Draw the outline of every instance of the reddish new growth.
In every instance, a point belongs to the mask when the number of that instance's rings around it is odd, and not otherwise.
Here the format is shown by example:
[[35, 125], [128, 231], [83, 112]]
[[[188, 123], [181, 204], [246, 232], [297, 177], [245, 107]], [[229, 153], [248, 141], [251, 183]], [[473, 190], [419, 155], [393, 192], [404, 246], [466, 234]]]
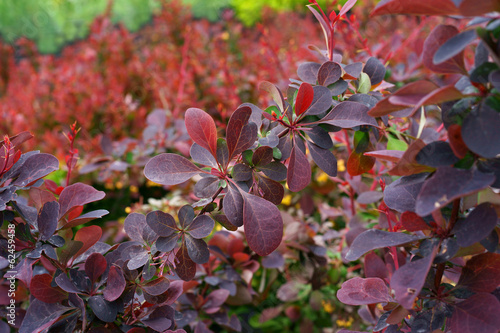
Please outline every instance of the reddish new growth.
[[70, 132], [69, 130], [68, 134], [64, 134], [68, 140], [70, 144], [70, 148], [68, 152], [65, 157], [65, 161], [68, 169], [68, 171], [66, 179], [66, 186], [68, 186], [70, 181], [71, 173], [73, 169], [76, 165], [78, 158], [78, 149], [74, 148], [74, 144], [76, 137], [76, 136], [80, 130], [80, 128], [76, 129], [76, 120], [70, 127]]

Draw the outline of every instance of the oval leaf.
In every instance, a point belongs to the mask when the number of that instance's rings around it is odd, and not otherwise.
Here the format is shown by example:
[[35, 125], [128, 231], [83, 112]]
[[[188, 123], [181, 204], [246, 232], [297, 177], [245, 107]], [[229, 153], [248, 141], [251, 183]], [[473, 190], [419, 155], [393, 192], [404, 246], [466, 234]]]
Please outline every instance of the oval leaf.
[[[144, 174], [146, 178], [156, 183], [164, 185], [174, 185], [182, 183], [186, 181], [195, 175], [200, 173], [202, 171], [188, 160], [182, 156], [170, 153], [165, 153], [153, 157], [146, 165], [144, 169]], [[215, 148], [214, 149], [214, 155], [215, 153]]]
[[216, 156], [217, 138], [217, 132], [214, 120], [212, 118], [209, 114], [202, 110], [197, 108], [189, 108], [185, 114], [185, 124], [189, 135], [194, 142], [211, 152], [214, 157]]
[[342, 303], [350, 305], [365, 305], [392, 301], [387, 285], [381, 278], [364, 278], [356, 277], [343, 283], [341, 288], [337, 293], [337, 297]]

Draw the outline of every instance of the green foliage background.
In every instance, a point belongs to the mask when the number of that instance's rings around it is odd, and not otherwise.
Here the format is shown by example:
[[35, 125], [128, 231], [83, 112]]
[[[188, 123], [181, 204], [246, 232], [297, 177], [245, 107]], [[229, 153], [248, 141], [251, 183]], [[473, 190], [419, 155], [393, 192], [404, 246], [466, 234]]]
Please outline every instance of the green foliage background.
[[[23, 36], [35, 41], [42, 53], [55, 53], [64, 45], [76, 39], [83, 38], [88, 34], [90, 24], [96, 16], [104, 12], [109, 0], [0, 0], [0, 36], [6, 42], [11, 43]], [[267, 6], [274, 10], [281, 11], [293, 10], [306, 11], [305, 5], [309, 4], [308, 0], [181, 0], [186, 4], [191, 6], [195, 17], [202, 17], [214, 21], [219, 19], [220, 12], [225, 8], [232, 8], [236, 14], [237, 18], [250, 27], [260, 19], [263, 8]], [[112, 22], [122, 22], [129, 29], [133, 31], [138, 29], [149, 21], [154, 11], [160, 8], [162, 0], [114, 0], [112, 7]], [[332, 1], [317, 0], [323, 8], [331, 6]], [[338, 2], [344, 4], [346, 0], [342, 0]]]

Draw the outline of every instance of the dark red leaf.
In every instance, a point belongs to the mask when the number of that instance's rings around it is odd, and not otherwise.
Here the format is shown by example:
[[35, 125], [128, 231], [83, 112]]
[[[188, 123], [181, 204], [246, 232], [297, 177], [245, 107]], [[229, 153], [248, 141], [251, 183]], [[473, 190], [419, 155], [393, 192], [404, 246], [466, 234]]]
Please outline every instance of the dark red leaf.
[[500, 329], [500, 316], [498, 315], [500, 312], [500, 301], [493, 295], [485, 293], [479, 293], [472, 296], [466, 300], [455, 305], [455, 308], [451, 319], [450, 320], [450, 328], [453, 332], [474, 333], [480, 332], [483, 333], [497, 333]]
[[243, 226], [243, 199], [238, 189], [229, 184], [227, 191], [224, 197], [223, 202], [223, 209], [224, 213], [231, 224], [237, 227]]
[[229, 163], [229, 152], [227, 144], [225, 139], [221, 138], [220, 137], [217, 141], [217, 145], [216, 156], [217, 162], [220, 164], [222, 168], [226, 168], [228, 163]]
[[99, 253], [94, 253], [89, 256], [85, 262], [85, 271], [90, 280], [92, 284], [96, 282], [101, 275], [106, 271], [107, 266], [107, 262], [103, 255]]
[[318, 115], [322, 114], [328, 110], [333, 104], [332, 99], [332, 94], [330, 91], [330, 89], [322, 86], [313, 86], [314, 95], [313, 99], [307, 111], [306, 110], [306, 115]]
[[297, 145], [293, 145], [290, 161], [288, 167], [287, 178], [287, 182], [289, 189], [293, 192], [297, 192], [305, 188], [310, 183], [311, 179], [311, 168], [308, 160], [304, 153], [299, 149]]
[[414, 174], [433, 171], [434, 169], [430, 167], [425, 165], [421, 165], [416, 162], [416, 158], [417, 156], [425, 146], [425, 143], [420, 139], [415, 140], [417, 141], [412, 142], [403, 155], [399, 161], [387, 172], [391, 175], [396, 176], [408, 176]]
[[481, 16], [488, 13], [495, 12], [500, 12], [500, 3], [496, 0], [483, 0], [479, 2], [471, 0], [462, 0], [459, 6], [459, 10], [462, 15], [467, 16]]
[[459, 31], [456, 27], [449, 25], [439, 25], [430, 33], [424, 43], [422, 57], [422, 61], [427, 68], [438, 73], [455, 73], [466, 74], [463, 51], [452, 58], [446, 61], [436, 65], [433, 61], [435, 54], [444, 43], [451, 38], [457, 35]]
[[239, 181], [244, 182], [248, 181], [252, 179], [253, 172], [252, 168], [251, 168], [245, 164], [236, 164], [233, 168], [232, 173], [232, 177], [234, 181], [241, 182]]
[[372, 251], [365, 256], [364, 261], [364, 267], [365, 277], [369, 278], [373, 278], [388, 279], [389, 271], [384, 261], [377, 255]]
[[[146, 216], [146, 222], [149, 227], [158, 235], [162, 237], [166, 237], [169, 236], [178, 230], [175, 220], [170, 214], [159, 211], [151, 211]], [[127, 227], [131, 233], [130, 228], [135, 226], [131, 226], [130, 223], [127, 223]], [[139, 235], [142, 235], [142, 229], [141, 231]], [[143, 219], [139, 217], [143, 223]]]
[[450, 146], [456, 156], [461, 159], [465, 157], [469, 150], [464, 141], [463, 140], [461, 130], [461, 126], [457, 124], [453, 124], [448, 127], [448, 135]]
[[342, 284], [341, 288], [337, 293], [337, 297], [341, 303], [351, 305], [363, 305], [388, 302], [392, 301], [389, 290], [385, 282], [379, 278], [363, 278], [357, 277], [346, 281]]
[[141, 286], [141, 289], [147, 293], [151, 295], [156, 296], [160, 295], [164, 293], [169, 289], [170, 283], [168, 279], [162, 276], [145, 284]]
[[438, 248], [436, 245], [431, 254], [419, 260], [415, 260], [407, 263], [394, 272], [391, 279], [391, 287], [395, 292], [395, 297], [399, 304], [406, 309], [412, 309], [414, 301], [418, 297], [427, 277], [429, 271], [437, 252]]
[[191, 258], [194, 263], [203, 264], [209, 261], [208, 260], [210, 255], [207, 244], [204, 240], [191, 237], [189, 234], [185, 234], [184, 237], [185, 245], [187, 249], [189, 257]]
[[176, 266], [175, 271], [180, 278], [185, 281], [189, 281], [193, 279], [196, 273], [196, 265], [191, 259], [188, 253], [186, 246], [182, 245], [176, 254]]
[[249, 148], [254, 144], [258, 137], [257, 130], [257, 126], [253, 123], [249, 123], [249, 120], [252, 114], [252, 110], [248, 107], [244, 106], [235, 110], [230, 119], [227, 128], [226, 138], [229, 155], [229, 159]]
[[276, 205], [280, 204], [284, 196], [284, 190], [283, 186], [279, 183], [273, 180], [266, 177], [259, 177], [257, 180], [258, 187], [259, 187], [263, 194], [262, 197]]
[[374, 157], [378, 159], [393, 162], [398, 162], [402, 157], [404, 153], [403, 151], [395, 150], [377, 150], [379, 151], [375, 151], [365, 152], [364, 155]]
[[406, 211], [401, 216], [401, 222], [404, 229], [411, 232], [426, 230], [430, 230], [431, 228], [422, 218], [415, 213], [414, 212]]
[[59, 209], [59, 205], [57, 201], [52, 201], [44, 204], [40, 210], [38, 214], [37, 221], [39, 232], [39, 240], [44, 241], [48, 240], [53, 235], [57, 228]]
[[60, 207], [59, 218], [61, 218], [73, 208], [77, 206], [81, 206], [85, 204], [103, 199], [105, 197], [105, 193], [103, 191], [99, 191], [92, 187], [92, 186], [81, 183], [75, 183], [64, 188], [59, 197], [59, 203]]
[[342, 69], [339, 64], [338, 64], [334, 62], [328, 61], [324, 63], [323, 63], [320, 68], [318, 72], [318, 84], [324, 86], [328, 86], [338, 81], [342, 75]]
[[[95, 210], [79, 216], [62, 225], [61, 227], [62, 229], [66, 229], [70, 228], [86, 223], [95, 219], [99, 218], [110, 213], [106, 210], [102, 209], [99, 210]], [[65, 220], [63, 219], [64, 220], [60, 220], [60, 222]]]
[[40, 274], [32, 277], [30, 286], [29, 288], [32, 295], [39, 300], [46, 303], [55, 303], [63, 301], [67, 298], [67, 293], [59, 287], [52, 287], [51, 284], [52, 280], [52, 276], [48, 274]]
[[[145, 177], [154, 182], [164, 185], [174, 185], [182, 183], [186, 181], [195, 175], [200, 173], [202, 171], [191, 162], [185, 158], [177, 154], [165, 153], [156, 156], [149, 160], [144, 169], [144, 173]], [[215, 148], [214, 149], [214, 155], [215, 153]]]
[[106, 287], [103, 292], [104, 298], [108, 301], [113, 301], [119, 298], [122, 294], [125, 288], [126, 284], [125, 277], [124, 279], [123, 273], [120, 267], [113, 265], [110, 268], [108, 275]]
[[331, 151], [327, 149], [324, 149], [308, 141], [307, 140], [308, 149], [309, 147], [309, 152], [314, 161], [318, 167], [322, 169], [324, 172], [330, 176], [335, 177], [337, 176], [337, 161], [335, 157]]
[[174, 319], [174, 311], [169, 305], [165, 305], [155, 309], [149, 316], [147, 319], [142, 319], [141, 322], [152, 329], [159, 332], [169, 332], [165, 330], [171, 327]]
[[310, 106], [314, 96], [314, 91], [312, 86], [308, 83], [305, 82], [300, 85], [295, 102], [295, 113], [297, 116], [300, 115], [306, 111], [309, 107]]
[[261, 166], [266, 165], [272, 162], [273, 158], [273, 149], [270, 147], [266, 146], [262, 146], [258, 148], [257, 148], [253, 154], [252, 159], [252, 164], [256, 166]]
[[421, 216], [427, 216], [437, 209], [445, 206], [455, 199], [478, 191], [491, 185], [495, 180], [495, 176], [491, 174], [485, 174], [475, 170], [465, 170], [446, 166], [437, 169], [431, 178], [425, 181], [416, 200], [415, 212]]
[[243, 217], [244, 221], [245, 233], [249, 247], [258, 254], [262, 256], [270, 255], [279, 245], [283, 236], [283, 221], [280, 212], [276, 206], [270, 202], [262, 198], [242, 192], [244, 202]]
[[21, 168], [20, 174], [17, 178], [12, 184], [13, 185], [21, 187], [28, 185], [49, 174], [54, 171], [59, 169], [59, 162], [56, 157], [52, 155], [43, 153], [35, 154], [28, 156]]
[[489, 203], [483, 203], [478, 206], [468, 215], [466, 219], [458, 222], [454, 229], [458, 244], [462, 247], [467, 247], [486, 238], [497, 225], [498, 217], [495, 209], [493, 205]]
[[496, 253], [483, 253], [471, 258], [462, 269], [461, 275], [457, 285], [465, 287], [475, 292], [493, 292], [500, 284], [500, 254]]
[[469, 149], [480, 156], [487, 158], [495, 158], [500, 152], [500, 113], [483, 103], [482, 105], [470, 112], [464, 120], [463, 123], [461, 132], [463, 140]]
[[214, 227], [215, 222], [214, 221], [210, 216], [206, 215], [203, 215], [196, 217], [187, 229], [187, 230], [192, 237], [196, 239], [200, 239], [209, 236], [212, 231]]
[[375, 229], [371, 229], [365, 231], [356, 237], [350, 247], [345, 257], [349, 261], [356, 260], [369, 251], [380, 248], [395, 246], [399, 246], [408, 243], [426, 238], [426, 236], [418, 236], [401, 233], [389, 232]]
[[454, 15], [458, 14], [458, 10], [452, 0], [422, 0], [418, 1], [410, 0], [386, 0], [380, 2], [371, 13], [371, 16], [383, 15], [390, 14], [388, 15], [401, 14], [426, 15]]
[[212, 118], [209, 114], [202, 110], [197, 108], [189, 108], [185, 114], [185, 122], [188, 133], [192, 140], [199, 145], [204, 148], [211, 152], [214, 157], [216, 156], [217, 138], [217, 132], [214, 120]]
[[287, 169], [283, 164], [279, 162], [274, 161], [264, 166], [259, 166], [259, 170], [263, 172], [266, 176], [275, 181], [282, 181], [286, 179], [287, 177]]
[[321, 123], [329, 124], [343, 128], [350, 128], [363, 125], [369, 125], [373, 126], [378, 127], [377, 121], [373, 117], [368, 114], [369, 108], [363, 104], [357, 102], [345, 101], [336, 105], [321, 121]]

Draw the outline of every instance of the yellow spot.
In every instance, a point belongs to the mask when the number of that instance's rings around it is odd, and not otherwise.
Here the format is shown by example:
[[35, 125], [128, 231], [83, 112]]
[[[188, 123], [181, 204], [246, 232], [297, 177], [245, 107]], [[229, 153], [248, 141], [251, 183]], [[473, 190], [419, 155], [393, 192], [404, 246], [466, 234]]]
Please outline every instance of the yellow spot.
[[229, 38], [229, 33], [226, 31], [224, 32], [220, 35], [222, 40], [228, 40]]
[[324, 172], [320, 172], [319, 177], [318, 175], [317, 180], [319, 184], [323, 184], [327, 182], [329, 180], [329, 176]]
[[126, 207], [125, 210], [125, 211], [128, 215], [131, 211], [131, 208], [130, 207]]
[[217, 223], [214, 228], [216, 230], [214, 231], [218, 231], [222, 230], [222, 225], [221, 225]]
[[346, 169], [345, 165], [345, 161], [342, 159], [341, 159], [337, 161], [337, 168], [338, 172], [344, 172]]
[[290, 205], [292, 200], [292, 196], [289, 194], [287, 195], [283, 198], [283, 199], [281, 203], [285, 205]]
[[331, 303], [327, 302], [324, 300], [321, 301], [324, 311], [328, 313], [333, 313], [334, 309], [334, 307]]
[[148, 187], [158, 187], [162, 185], [156, 183], [149, 180], [147, 180], [146, 185]]
[[336, 320], [336, 323], [338, 327], [343, 327], [347, 328], [351, 327], [353, 322], [353, 318], [350, 318], [346, 320], [340, 319]]
[[119, 189], [123, 188], [123, 183], [121, 181], [117, 181], [119, 182], [116, 182], [115, 186], [118, 190]]
[[105, 183], [105, 188], [108, 190], [112, 190], [114, 189], [114, 185], [111, 183]]
[[135, 193], [139, 192], [138, 191], [138, 187], [134, 185], [131, 185], [130, 188], [130, 192]]

